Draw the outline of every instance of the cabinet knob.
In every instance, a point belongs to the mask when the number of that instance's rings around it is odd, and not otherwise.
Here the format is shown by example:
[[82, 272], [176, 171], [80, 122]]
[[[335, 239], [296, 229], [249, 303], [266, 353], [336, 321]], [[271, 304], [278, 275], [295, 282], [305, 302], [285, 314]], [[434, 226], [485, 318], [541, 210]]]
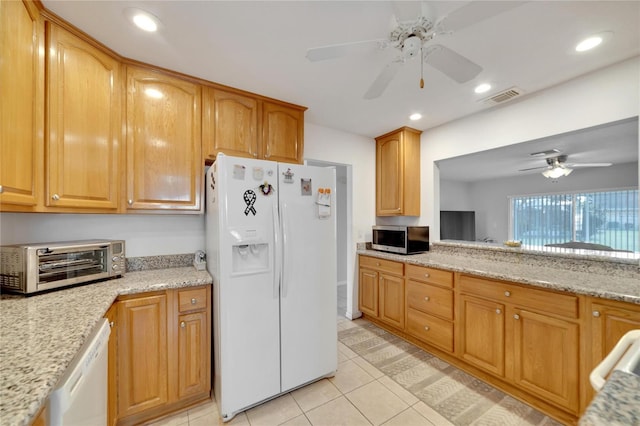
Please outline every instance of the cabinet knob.
[[496, 314], [500, 315], [502, 313], [501, 309], [497, 309], [495, 310]]
[[53, 194], [52, 198], [54, 201], [58, 201], [60, 198], [61, 197], [57, 194]]
[[430, 277], [429, 273], [426, 273], [424, 274], [425, 278], [429, 278]]
[[181, 321], [180, 326], [181, 328], [185, 328], [186, 327], [186, 323], [183, 321]]
[[596, 318], [600, 317], [600, 315], [601, 315], [599, 311], [593, 311], [592, 313], [593, 317], [597, 317]]
[[429, 301], [430, 299], [430, 297], [429, 296], [425, 296], [424, 299], [425, 301]]
[[130, 199], [127, 201], [128, 205], [133, 205], [133, 201], [134, 200]]
[[505, 291], [504, 294], [506, 297], [510, 297], [511, 295], [510, 291]]
[[109, 322], [110, 329], [111, 328], [115, 327], [114, 326], [114, 321], [113, 321]]
[[430, 329], [430, 327], [428, 326], [424, 326], [424, 329], [427, 331], [431, 330]]
[[194, 305], [197, 303], [197, 299], [196, 298], [192, 298], [191, 300], [191, 304]]
[[519, 320], [520, 318], [521, 317], [517, 314], [514, 314], [514, 319]]
[[4, 190], [2, 185], [0, 185], [0, 194], [2, 194]]
[[378, 262], [376, 262], [376, 266], [378, 266], [379, 268], [380, 264], [379, 262]]

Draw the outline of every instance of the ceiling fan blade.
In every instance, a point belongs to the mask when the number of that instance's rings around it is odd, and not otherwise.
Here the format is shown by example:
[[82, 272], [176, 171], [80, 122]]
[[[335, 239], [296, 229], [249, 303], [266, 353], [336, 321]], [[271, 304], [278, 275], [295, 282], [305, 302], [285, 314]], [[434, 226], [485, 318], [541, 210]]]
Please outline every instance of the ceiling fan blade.
[[309, 61], [314, 62], [355, 54], [364, 54], [372, 52], [378, 49], [384, 48], [386, 44], [386, 40], [382, 39], [371, 40], [349, 43], [331, 45], [308, 49], [306, 56]]
[[474, 78], [482, 71], [481, 67], [467, 58], [442, 45], [432, 45], [425, 50], [424, 57], [425, 62], [459, 83], [464, 83]]
[[364, 96], [365, 99], [374, 99], [380, 96], [384, 91], [388, 85], [395, 76], [400, 69], [403, 63], [401, 60], [396, 60], [388, 64], [384, 68], [372, 84], [367, 91]]
[[528, 171], [539, 170], [547, 169], [550, 167], [546, 166], [542, 166], [544, 167], [537, 167], [522, 169], [517, 170], [520, 172]]
[[565, 166], [573, 168], [578, 168], [597, 167], [608, 167], [612, 165], [612, 163], [576, 163], [574, 164], [565, 164]]
[[457, 31], [468, 26], [475, 24], [502, 13], [526, 3], [526, 1], [485, 1], [475, 0], [455, 10], [439, 21], [438, 24], [446, 31]]
[[392, 1], [392, 5], [395, 17], [398, 22], [415, 21], [421, 16], [422, 12], [422, 1]]

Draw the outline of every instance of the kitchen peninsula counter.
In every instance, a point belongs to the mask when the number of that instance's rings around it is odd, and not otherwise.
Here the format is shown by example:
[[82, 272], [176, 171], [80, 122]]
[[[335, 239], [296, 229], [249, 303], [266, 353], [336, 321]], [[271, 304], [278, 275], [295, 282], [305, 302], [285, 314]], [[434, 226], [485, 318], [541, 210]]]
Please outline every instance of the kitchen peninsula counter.
[[[433, 251], [410, 255], [393, 254], [369, 249], [358, 249], [358, 254], [392, 260], [405, 263], [460, 272], [493, 279], [509, 281], [552, 290], [568, 292], [637, 304], [640, 304], [640, 271], [637, 263], [596, 262], [591, 259], [582, 260], [571, 258], [559, 259], [555, 256], [547, 256], [531, 255], [515, 249], [496, 252], [489, 250], [482, 254], [475, 253], [464, 248], [459, 248], [459, 253], [455, 253], [453, 244], [437, 245]], [[550, 266], [544, 266], [547, 260]]]
[[119, 295], [135, 294], [211, 284], [213, 278], [205, 271], [197, 271], [192, 267], [176, 267], [172, 268], [128, 272], [125, 277], [28, 297], [4, 295], [0, 303], [0, 424], [21, 426], [30, 424], [43, 406], [47, 398], [96, 325]]

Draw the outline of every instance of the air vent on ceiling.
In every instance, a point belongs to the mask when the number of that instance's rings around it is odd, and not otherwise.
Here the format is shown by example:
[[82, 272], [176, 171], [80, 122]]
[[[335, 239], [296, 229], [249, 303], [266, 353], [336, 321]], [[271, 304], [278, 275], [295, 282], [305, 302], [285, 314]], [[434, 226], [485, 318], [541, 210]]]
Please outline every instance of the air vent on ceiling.
[[483, 102], [492, 104], [496, 104], [508, 101], [514, 98], [523, 94], [525, 92], [521, 89], [516, 87], [511, 87], [513, 88], [508, 89], [484, 99]]

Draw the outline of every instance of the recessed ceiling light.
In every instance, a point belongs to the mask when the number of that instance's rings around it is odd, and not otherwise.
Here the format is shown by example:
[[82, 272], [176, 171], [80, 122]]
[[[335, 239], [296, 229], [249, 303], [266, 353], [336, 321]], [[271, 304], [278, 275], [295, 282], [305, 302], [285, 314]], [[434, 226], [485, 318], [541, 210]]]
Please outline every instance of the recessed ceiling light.
[[480, 93], [484, 93], [490, 90], [492, 86], [490, 84], [486, 83], [483, 83], [475, 87], [474, 92], [480, 94]]
[[598, 46], [609, 37], [613, 34], [610, 32], [602, 32], [604, 33], [597, 34], [589, 37], [583, 40], [575, 46], [575, 50], [578, 52], [582, 52], [590, 50]]
[[157, 17], [150, 13], [140, 9], [134, 8], [126, 8], [124, 11], [125, 16], [135, 24], [139, 28], [145, 31], [149, 32], [153, 32], [157, 31], [160, 25], [160, 21]]
[[418, 120], [422, 118], [422, 115], [418, 113], [415, 113], [409, 116], [410, 120], [414, 121]]

